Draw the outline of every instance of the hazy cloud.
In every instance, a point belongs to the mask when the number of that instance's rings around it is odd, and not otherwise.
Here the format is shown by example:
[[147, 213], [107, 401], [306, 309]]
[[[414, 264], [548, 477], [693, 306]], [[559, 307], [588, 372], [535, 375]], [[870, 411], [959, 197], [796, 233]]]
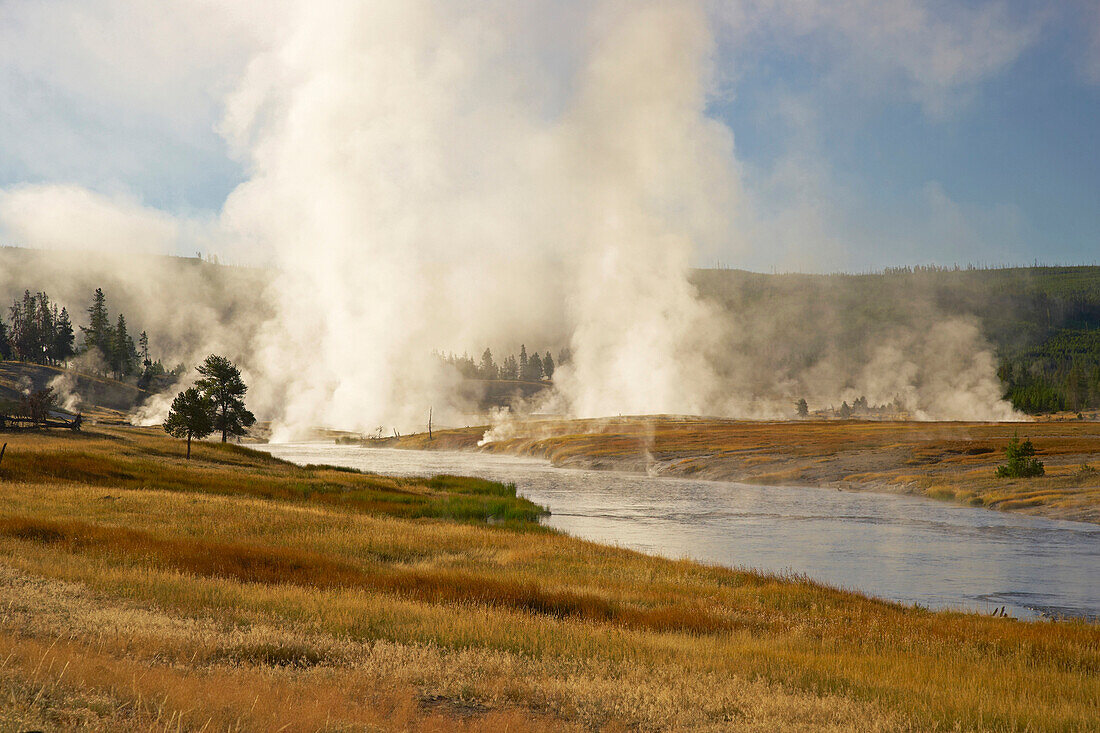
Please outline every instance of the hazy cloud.
[[[1024, 233], [1032, 233], [1023, 212], [1008, 206], [985, 207], [950, 198], [938, 182], [917, 185], [885, 212], [867, 204], [867, 193], [849, 171], [838, 171], [822, 131], [834, 126], [857, 139], [863, 127], [889, 103], [915, 104], [936, 125], [960, 110], [985, 80], [1008, 70], [1038, 39], [1048, 14], [1014, 12], [1009, 4], [998, 0], [968, 4], [918, 0], [793, 0], [746, 0], [711, 4], [711, 12], [722, 20], [724, 64], [731, 67], [751, 66], [762, 57], [776, 54], [807, 62], [809, 79], [799, 86], [783, 78], [753, 98], [753, 117], [777, 152], [765, 160], [742, 165], [744, 195], [733, 237], [737, 245], [722, 260], [761, 270], [822, 271], [855, 270], [918, 262], [1019, 261]], [[736, 94], [738, 76], [725, 80]], [[871, 185], [893, 186], [887, 179]]]
[[808, 55], [821, 67], [822, 80], [832, 86], [850, 88], [862, 95], [906, 95], [935, 117], [944, 114], [979, 82], [1011, 65], [1038, 36], [1039, 27], [1034, 18], [1015, 18], [1007, 4], [996, 0], [974, 4], [936, 2], [931, 0], [744, 0], [734, 3], [715, 3], [715, 12], [726, 21], [732, 44], [731, 54], [760, 52], [762, 42], [790, 53]]
[[222, 113], [222, 97], [235, 84], [244, 64], [279, 14], [279, 3], [263, 3], [264, 7], [199, 0], [166, 0], [150, 3], [121, 0], [52, 0], [48, 2], [0, 2], [0, 178], [0, 184], [62, 180], [106, 190], [117, 188], [138, 190], [172, 208], [217, 205], [239, 175], [214, 127]]
[[144, 206], [134, 198], [123, 195], [106, 196], [75, 185], [26, 185], [0, 191], [0, 242], [44, 249], [93, 250], [104, 252], [139, 251], [149, 253], [171, 254], [181, 249], [192, 251], [204, 249], [211, 238], [210, 225], [180, 219], [157, 209]]

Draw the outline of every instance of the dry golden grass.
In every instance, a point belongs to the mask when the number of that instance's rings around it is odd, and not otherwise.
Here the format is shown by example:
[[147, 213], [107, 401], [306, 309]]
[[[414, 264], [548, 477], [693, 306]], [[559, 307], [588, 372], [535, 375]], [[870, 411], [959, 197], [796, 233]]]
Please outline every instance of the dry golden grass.
[[[669, 475], [784, 485], [827, 486], [847, 489], [901, 492], [996, 509], [1020, 511], [1056, 518], [1100, 523], [1100, 469], [1100, 452], [1100, 424], [1092, 422], [1055, 421], [1020, 423], [939, 423], [817, 420], [774, 422], [660, 417], [532, 422], [517, 425], [511, 433], [485, 446], [482, 450], [542, 457], [562, 465], [658, 472]], [[1003, 479], [995, 477], [995, 467], [1004, 462], [1004, 449], [1016, 432], [1031, 439], [1047, 469], [1047, 476], [1031, 479]], [[392, 446], [426, 449], [473, 449], [488, 428], [438, 431], [432, 441], [420, 434], [387, 441]]]
[[[584, 542], [515, 521], [505, 526], [390, 513], [369, 502], [332, 502], [272, 491], [281, 481], [387, 481], [322, 469], [305, 471], [252, 452], [202, 444], [192, 465], [182, 463], [178, 444], [148, 432], [118, 430], [103, 436], [15, 436], [0, 469], [0, 686], [0, 727], [247, 730], [1084, 730], [1093, 726], [1100, 692], [1100, 628], [1080, 622], [1036, 623], [910, 609], [809, 583], [656, 558]], [[127, 468], [114, 488], [98, 469], [88, 481], [30, 470], [67, 451], [127, 459], [145, 467], [140, 484]], [[444, 501], [442, 485], [461, 492], [462, 484], [406, 481], [391, 488]], [[10, 456], [24, 461], [14, 482], [3, 475]]]

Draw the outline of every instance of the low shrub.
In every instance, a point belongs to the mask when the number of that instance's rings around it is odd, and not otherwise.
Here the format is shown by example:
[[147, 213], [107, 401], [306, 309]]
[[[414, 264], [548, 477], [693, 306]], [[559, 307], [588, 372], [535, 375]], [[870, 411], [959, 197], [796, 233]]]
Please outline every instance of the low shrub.
[[1041, 476], [1045, 473], [1044, 463], [1033, 457], [1036, 451], [1030, 440], [1026, 439], [1022, 444], [1015, 433], [1006, 449], [1007, 463], [996, 468], [996, 476], [1002, 478], [1025, 478]]

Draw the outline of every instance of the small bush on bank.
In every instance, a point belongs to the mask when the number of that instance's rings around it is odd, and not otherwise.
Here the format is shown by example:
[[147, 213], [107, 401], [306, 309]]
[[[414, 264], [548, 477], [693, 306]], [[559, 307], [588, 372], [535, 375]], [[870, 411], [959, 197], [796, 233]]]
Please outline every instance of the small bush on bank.
[[1027, 478], [1045, 475], [1044, 463], [1034, 458], [1035, 449], [1031, 441], [1027, 438], [1022, 444], [1015, 434], [1006, 449], [1007, 463], [998, 467], [995, 472], [998, 478]]

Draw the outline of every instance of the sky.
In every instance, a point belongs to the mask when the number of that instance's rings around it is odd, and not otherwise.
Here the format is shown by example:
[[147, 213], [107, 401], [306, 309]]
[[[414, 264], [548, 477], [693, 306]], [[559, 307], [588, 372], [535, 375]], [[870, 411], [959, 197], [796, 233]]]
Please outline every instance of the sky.
[[[728, 238], [697, 249], [694, 263], [770, 271], [865, 271], [900, 265], [1090, 264], [1100, 259], [1100, 5], [1093, 0], [1057, 2], [898, 0], [731, 0], [707, 5], [713, 43], [706, 113], [733, 133], [732, 166], [740, 187]], [[220, 241], [214, 230], [226, 198], [250, 176], [247, 144], [226, 131], [239, 97], [232, 94], [277, 32], [280, 3], [226, 4], [202, 0], [147, 2], [108, 0], [0, 0], [0, 244], [67, 245], [75, 229], [98, 247], [141, 239], [149, 249], [187, 255], [211, 249], [230, 261], [249, 257]], [[551, 48], [539, 59], [549, 75], [568, 74], [569, 54]], [[562, 2], [554, 22], [563, 47], [570, 45], [569, 2]]]

